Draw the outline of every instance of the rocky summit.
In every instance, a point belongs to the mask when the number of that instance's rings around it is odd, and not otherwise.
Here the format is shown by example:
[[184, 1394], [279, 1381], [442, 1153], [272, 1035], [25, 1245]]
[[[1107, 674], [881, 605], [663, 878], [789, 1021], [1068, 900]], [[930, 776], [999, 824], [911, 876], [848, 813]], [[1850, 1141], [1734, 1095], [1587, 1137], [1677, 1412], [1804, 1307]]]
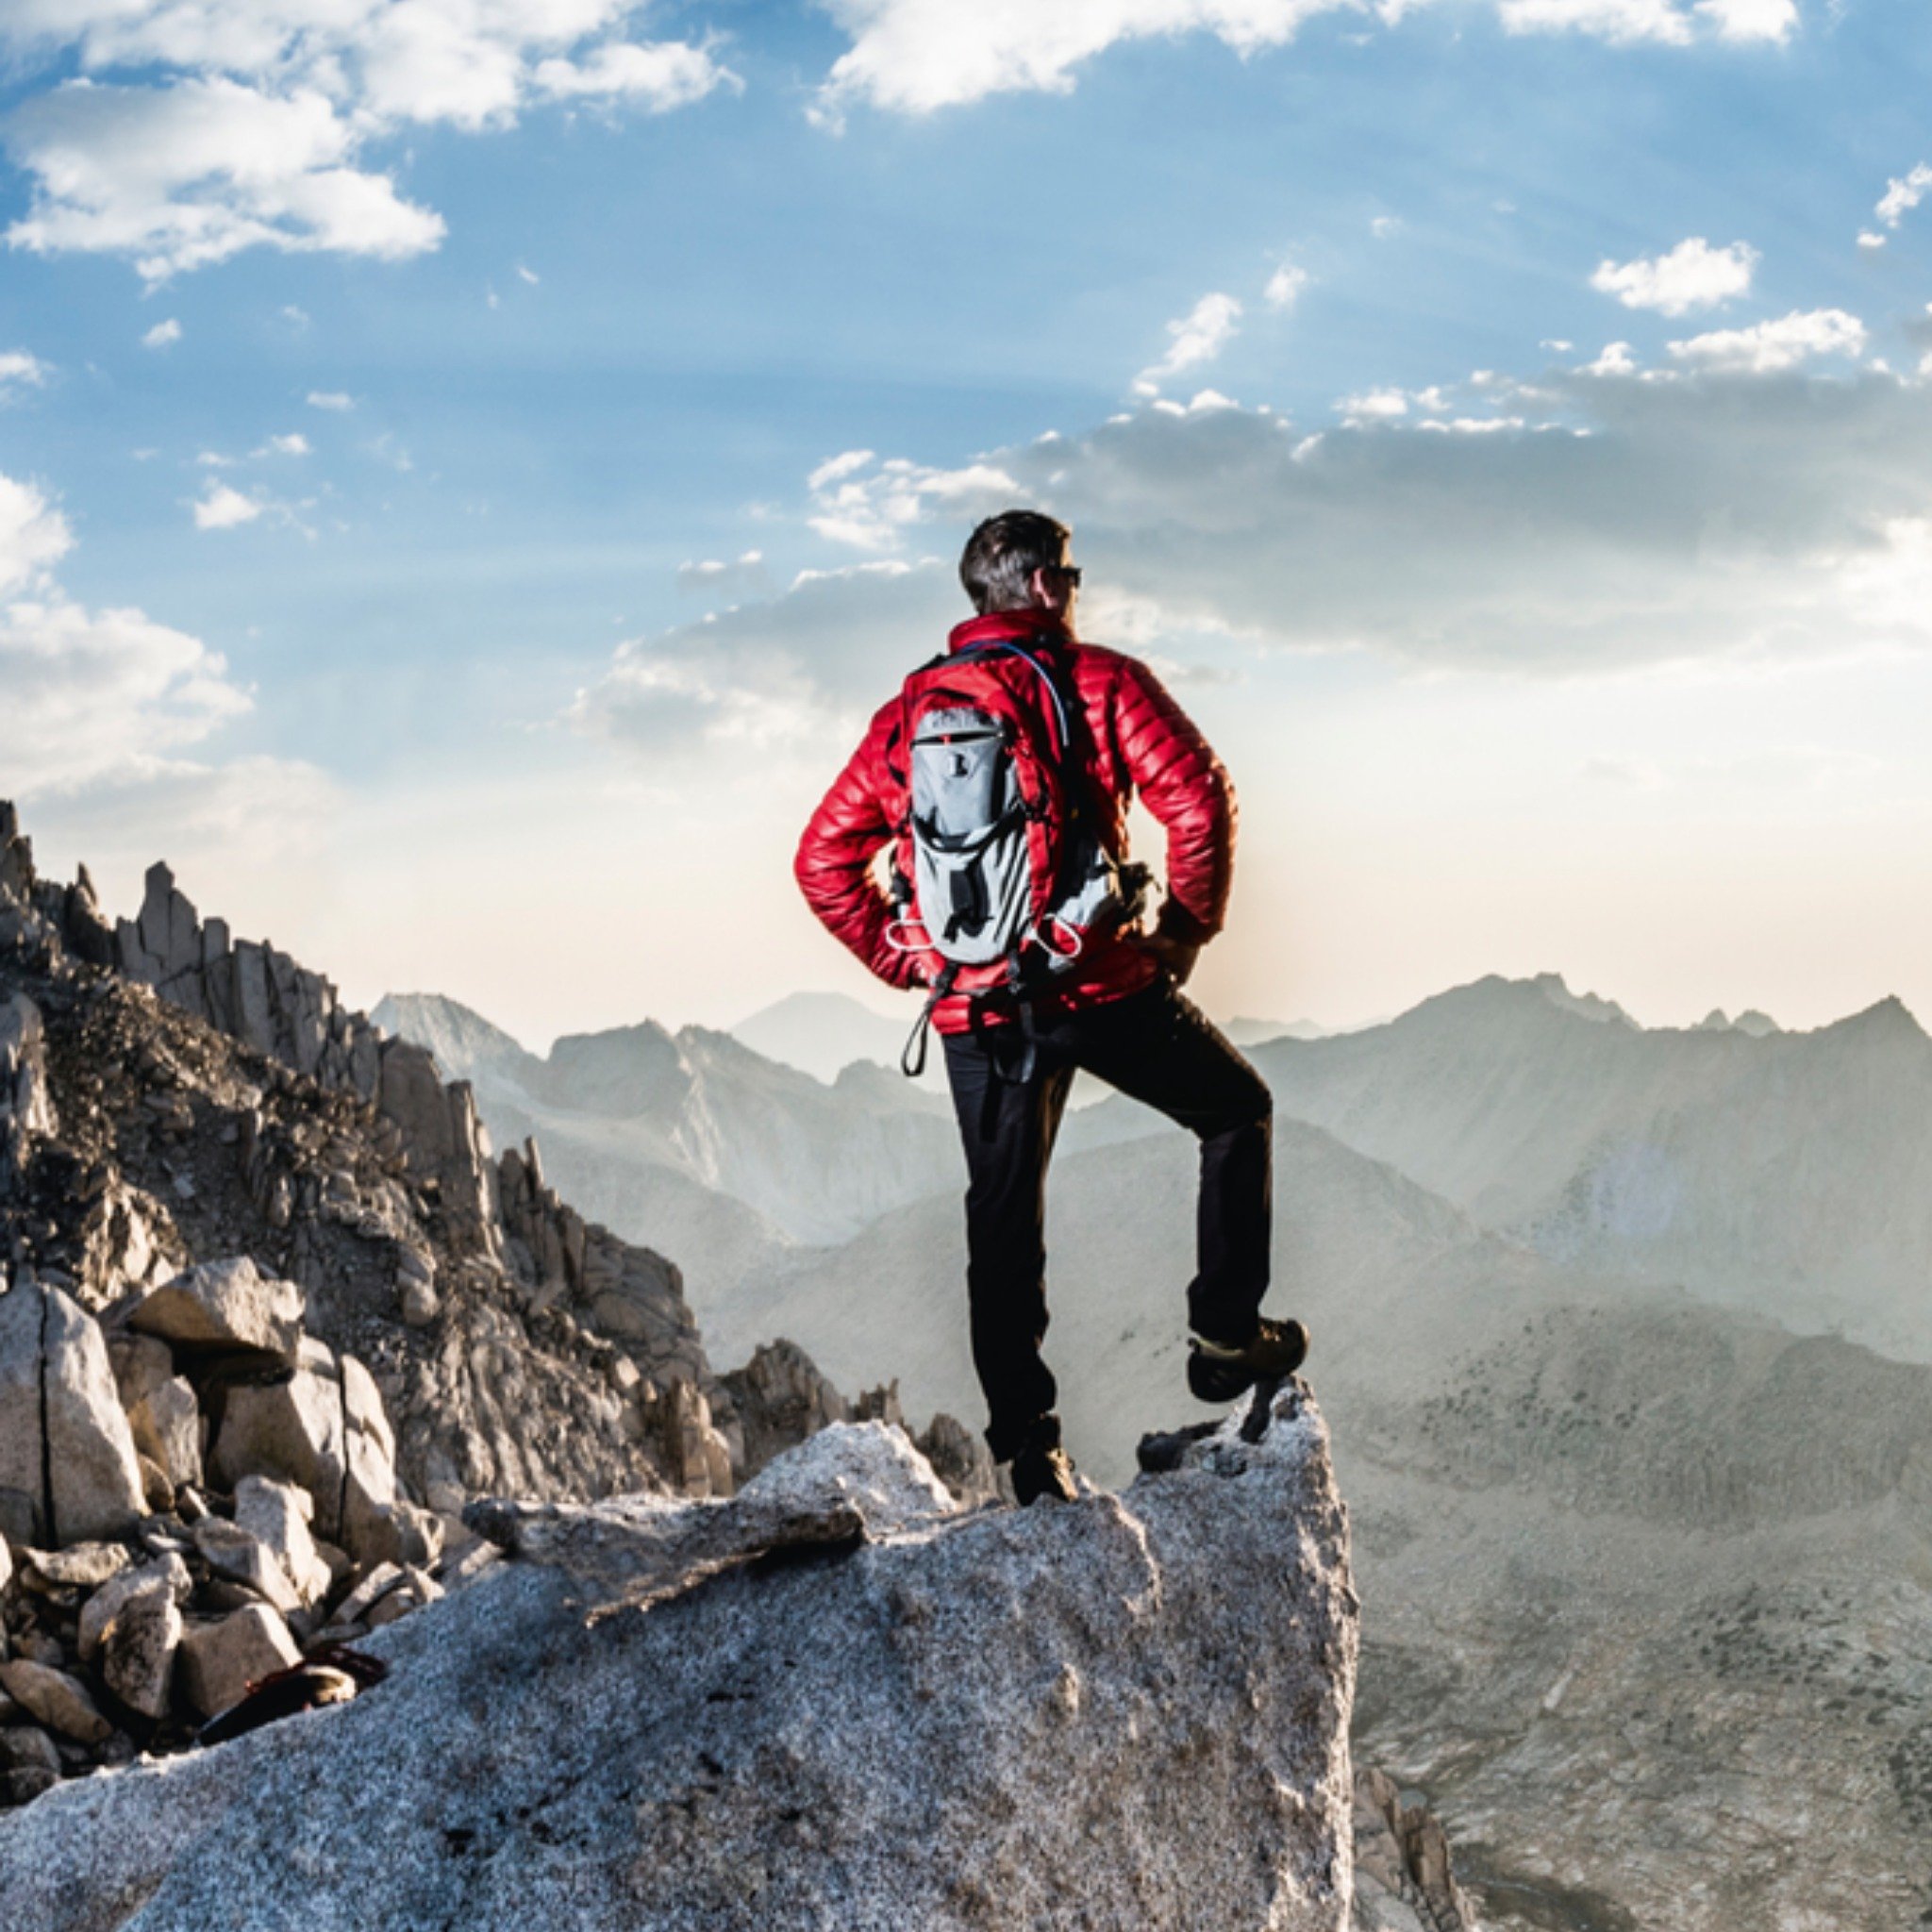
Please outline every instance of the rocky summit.
[[733, 1501], [496, 1507], [478, 1513], [514, 1558], [462, 1594], [369, 1641], [391, 1667], [385, 1682], [346, 1707], [312, 1712], [194, 1757], [65, 1787], [0, 1831], [0, 1891], [23, 1924], [56, 1932], [104, 1932], [136, 1910], [151, 1932], [217, 1924], [582, 1928], [876, 1927], [1341, 1928], [1350, 1924], [1356, 1809], [1345, 1740], [1357, 1631], [1345, 1528], [1320, 1416], [1293, 1385], [1246, 1428], [1236, 1416], [1169, 1472], [1071, 1505], [963, 1511], [899, 1429], [836, 1424], [774, 1462]]
[[[459, 1514], [473, 1498], [724, 1497], [814, 1429], [858, 1415], [899, 1418], [891, 1387], [849, 1403], [792, 1344], [764, 1344], [739, 1371], [714, 1373], [672, 1261], [585, 1220], [548, 1186], [534, 1141], [494, 1158], [465, 1085], [444, 1082], [431, 1056], [343, 1009], [326, 980], [200, 916], [158, 865], [139, 921], [102, 920], [84, 873], [73, 887], [40, 880], [10, 808], [0, 811], [0, 1807], [35, 1801], [58, 1781], [185, 1745], [260, 1680], [433, 1603], [488, 1562]], [[993, 1493], [984, 1447], [942, 1416], [924, 1440], [964, 1496]]]
[[41, 881], [9, 807], [0, 808], [0, 1922], [39, 1927], [397, 1925], [1261, 1927], [1455, 1932], [1473, 1924], [1441, 1830], [1413, 1792], [1348, 1761], [1358, 1613], [1325, 1429], [1303, 1384], [1203, 1435], [1122, 1494], [1010, 1511], [979, 1439], [942, 1413], [914, 1441], [890, 1382], [849, 1401], [791, 1341], [762, 1341], [740, 1369], [714, 1371], [672, 1260], [585, 1219], [556, 1192], [533, 1138], [496, 1157], [467, 1085], [339, 1002], [327, 980], [201, 916], [157, 865], [139, 920], [108, 923], [88, 884]]

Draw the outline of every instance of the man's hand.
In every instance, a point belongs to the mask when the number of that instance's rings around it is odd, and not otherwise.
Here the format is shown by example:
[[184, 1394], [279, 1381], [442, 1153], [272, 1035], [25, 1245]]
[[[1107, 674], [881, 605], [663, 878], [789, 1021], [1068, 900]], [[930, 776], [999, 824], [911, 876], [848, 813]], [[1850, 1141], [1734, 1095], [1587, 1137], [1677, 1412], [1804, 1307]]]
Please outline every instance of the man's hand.
[[1188, 942], [1157, 931], [1152, 933], [1130, 935], [1130, 941], [1139, 950], [1151, 956], [1161, 968], [1168, 973], [1176, 987], [1184, 985], [1191, 974], [1201, 950], [1199, 942]]

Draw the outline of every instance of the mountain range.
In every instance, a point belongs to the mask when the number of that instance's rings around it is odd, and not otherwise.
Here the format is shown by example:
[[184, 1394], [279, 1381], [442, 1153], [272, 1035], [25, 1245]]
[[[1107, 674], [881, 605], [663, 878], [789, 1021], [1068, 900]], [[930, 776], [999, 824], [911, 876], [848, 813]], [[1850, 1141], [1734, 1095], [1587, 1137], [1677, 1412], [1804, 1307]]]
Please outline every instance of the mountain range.
[[[1921, 1850], [1932, 1810], [1932, 1337], [1923, 1289], [1932, 1262], [1932, 1042], [1895, 1000], [1812, 1032], [1785, 1032], [1755, 1014], [1683, 1029], [1641, 1028], [1619, 1006], [1547, 976], [1457, 987], [1377, 1027], [1311, 1040], [1276, 1032], [1249, 1049], [1276, 1096], [1274, 1282], [1270, 1307], [1305, 1317], [1354, 1522], [1365, 1644], [1357, 1747], [1424, 1791], [1448, 1826], [1491, 1924], [1585, 1932], [1915, 1923], [1932, 1901]], [[947, 1119], [892, 1075], [855, 1088], [901, 1157], [868, 1196], [864, 1129], [835, 1110], [840, 1090], [752, 1060], [714, 1076], [705, 1036], [657, 1032], [655, 1115], [687, 1185], [730, 1198], [731, 1177], [686, 1121], [701, 1116], [716, 1144], [811, 1145], [811, 1159], [762, 1162], [764, 1238], [691, 1283], [708, 1341], [729, 1357], [773, 1332], [793, 1336], [842, 1387], [896, 1378], [908, 1409], [979, 1413], [966, 1341], [958, 1158]], [[1048, 1198], [1054, 1361], [1070, 1446], [1096, 1480], [1124, 1480], [1140, 1433], [1199, 1415], [1182, 1387], [1194, 1162], [1186, 1137], [1117, 1097], [1068, 1117]], [[519, 1071], [556, 1129], [646, 1107], [616, 1035]], [[613, 1199], [613, 1225], [696, 1257], [625, 1218]]]

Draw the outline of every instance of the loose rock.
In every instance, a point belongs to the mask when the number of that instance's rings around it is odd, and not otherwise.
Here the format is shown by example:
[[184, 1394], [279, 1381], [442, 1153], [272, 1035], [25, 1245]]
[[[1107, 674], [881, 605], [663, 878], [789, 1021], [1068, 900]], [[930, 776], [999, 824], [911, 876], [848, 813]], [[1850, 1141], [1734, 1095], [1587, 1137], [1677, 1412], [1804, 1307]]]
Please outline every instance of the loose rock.
[[168, 1709], [177, 1647], [183, 1634], [183, 1622], [170, 1579], [157, 1576], [131, 1591], [106, 1629], [104, 1674], [108, 1688], [129, 1708], [152, 1720], [159, 1720]]
[[201, 1264], [145, 1296], [128, 1319], [131, 1328], [179, 1343], [206, 1347], [246, 1347], [292, 1358], [301, 1331], [305, 1297], [296, 1284], [265, 1276], [246, 1255]]
[[121, 1572], [89, 1597], [79, 1615], [76, 1641], [80, 1660], [92, 1662], [116, 1616], [135, 1593], [158, 1582], [165, 1584], [176, 1605], [188, 1603], [193, 1586], [189, 1569], [179, 1554], [167, 1553], [151, 1562]]
[[302, 1596], [267, 1543], [240, 1524], [210, 1516], [194, 1525], [192, 1533], [197, 1549], [217, 1575], [244, 1586], [281, 1612], [295, 1611], [303, 1607]]
[[83, 1743], [97, 1744], [111, 1735], [113, 1727], [94, 1705], [84, 1684], [63, 1671], [21, 1657], [0, 1667], [0, 1687], [44, 1725]]
[[303, 1607], [312, 1606], [325, 1596], [331, 1585], [330, 1568], [317, 1551], [308, 1524], [314, 1509], [310, 1497], [301, 1489], [259, 1476], [247, 1476], [238, 1484], [235, 1495], [235, 1524], [257, 1538], [272, 1551]]
[[205, 1717], [213, 1717], [244, 1696], [248, 1684], [299, 1660], [301, 1653], [282, 1618], [265, 1604], [238, 1610], [216, 1623], [188, 1626], [177, 1657], [183, 1690], [192, 1706]]

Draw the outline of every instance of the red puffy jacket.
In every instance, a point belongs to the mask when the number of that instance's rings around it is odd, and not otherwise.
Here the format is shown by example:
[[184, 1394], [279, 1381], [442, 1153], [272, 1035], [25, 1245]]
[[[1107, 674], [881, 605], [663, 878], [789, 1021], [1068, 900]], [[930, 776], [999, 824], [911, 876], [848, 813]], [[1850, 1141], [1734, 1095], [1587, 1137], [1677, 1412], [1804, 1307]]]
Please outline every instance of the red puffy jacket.
[[[964, 622], [949, 634], [953, 652], [999, 639], [1050, 638], [1085, 712], [1091, 760], [1088, 774], [1113, 852], [1126, 858], [1126, 808], [1135, 791], [1167, 831], [1167, 894], [1158, 929], [1188, 943], [1205, 941], [1222, 927], [1231, 876], [1237, 805], [1227, 774], [1202, 736], [1150, 671], [1129, 656], [1077, 641], [1044, 610], [1002, 611]], [[889, 768], [885, 746], [902, 712], [896, 694], [876, 712], [860, 743], [815, 811], [799, 843], [794, 875], [818, 919], [878, 977], [901, 989], [922, 983], [929, 959], [896, 950], [885, 939], [892, 909], [872, 865], [878, 853], [898, 836], [908, 810], [907, 790]], [[1037, 1002], [1041, 1012], [1125, 996], [1149, 985], [1158, 970], [1152, 957], [1117, 933], [1092, 940], [1080, 964]], [[957, 993], [939, 1004], [933, 1022], [941, 1033], [963, 1032], [971, 1020], [968, 999]], [[1003, 1019], [996, 1001], [985, 1018]]]

